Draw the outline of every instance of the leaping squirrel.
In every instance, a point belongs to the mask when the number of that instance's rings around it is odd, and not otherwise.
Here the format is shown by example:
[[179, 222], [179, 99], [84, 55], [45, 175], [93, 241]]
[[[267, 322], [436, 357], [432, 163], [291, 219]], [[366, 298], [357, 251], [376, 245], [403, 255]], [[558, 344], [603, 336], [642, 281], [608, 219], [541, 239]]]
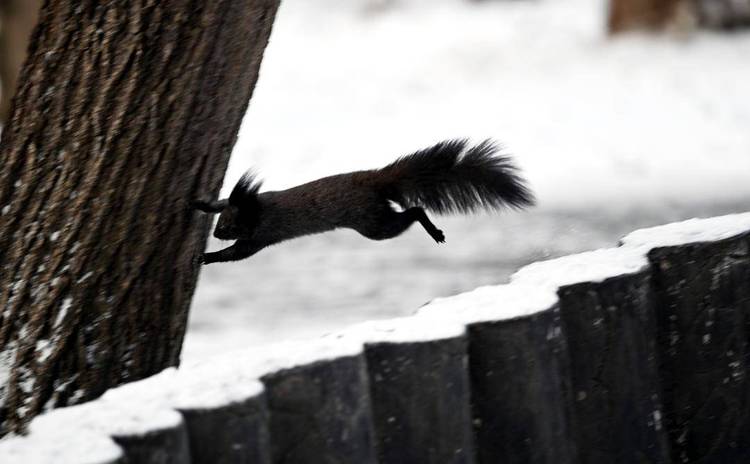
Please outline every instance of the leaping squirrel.
[[429, 220], [425, 209], [439, 214], [454, 213], [468, 213], [481, 209], [495, 210], [507, 207], [521, 209], [535, 204], [533, 195], [509, 158], [498, 154], [498, 147], [489, 140], [470, 146], [467, 140], [448, 140], [401, 158], [381, 169], [352, 172], [326, 177], [282, 191], [259, 192], [261, 183], [253, 173], [247, 172], [235, 186], [228, 199], [213, 201], [195, 201], [194, 207], [207, 213], [221, 213], [214, 232], [216, 239], [236, 240], [233, 245], [219, 251], [202, 254], [202, 263], [237, 261], [251, 256], [267, 246], [298, 237], [347, 227], [372, 240], [390, 239], [401, 234], [415, 222], [419, 222], [430, 236], [439, 244], [445, 241], [444, 234]]

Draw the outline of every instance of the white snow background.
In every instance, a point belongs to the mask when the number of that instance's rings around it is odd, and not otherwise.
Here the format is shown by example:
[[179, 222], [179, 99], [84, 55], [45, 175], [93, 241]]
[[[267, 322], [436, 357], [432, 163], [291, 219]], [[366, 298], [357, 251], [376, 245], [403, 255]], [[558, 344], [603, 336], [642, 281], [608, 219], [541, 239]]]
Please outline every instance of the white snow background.
[[[243, 347], [331, 332], [360, 321], [409, 315], [428, 300], [503, 282], [524, 263], [615, 244], [619, 237], [636, 228], [689, 218], [750, 210], [750, 33], [698, 33], [685, 38], [636, 34], [609, 40], [604, 31], [605, 2], [598, 0], [471, 1], [463, 0], [283, 0], [226, 180], [225, 195], [244, 171], [252, 166], [266, 180], [264, 190], [285, 188], [326, 175], [382, 166], [400, 156], [450, 137], [493, 138], [502, 143], [524, 171], [538, 197], [539, 205], [531, 212], [449, 218], [433, 216], [433, 221], [446, 232], [447, 244], [438, 246], [418, 226], [393, 241], [372, 242], [346, 230], [286, 242], [239, 263], [208, 265], [203, 271], [194, 302], [183, 358], [188, 360]], [[228, 245], [211, 240], [210, 250]]]

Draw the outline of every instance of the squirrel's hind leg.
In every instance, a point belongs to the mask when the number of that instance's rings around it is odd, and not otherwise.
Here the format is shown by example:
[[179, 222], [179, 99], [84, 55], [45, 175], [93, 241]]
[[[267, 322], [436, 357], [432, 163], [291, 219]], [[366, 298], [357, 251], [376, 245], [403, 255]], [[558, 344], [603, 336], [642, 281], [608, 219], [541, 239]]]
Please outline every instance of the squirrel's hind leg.
[[431, 237], [438, 243], [445, 243], [445, 236], [443, 232], [439, 229], [431, 222], [423, 208], [413, 207], [404, 212], [407, 213], [411, 212], [411, 213], [415, 218], [415, 220], [419, 222]]
[[429, 219], [423, 209], [418, 207], [413, 207], [401, 212], [396, 212], [389, 208], [378, 215], [376, 220], [365, 225], [360, 225], [355, 228], [359, 233], [368, 238], [375, 240], [383, 240], [393, 238], [401, 234], [411, 226], [415, 222], [419, 222], [436, 242], [443, 243], [445, 239], [443, 232], [436, 227]]

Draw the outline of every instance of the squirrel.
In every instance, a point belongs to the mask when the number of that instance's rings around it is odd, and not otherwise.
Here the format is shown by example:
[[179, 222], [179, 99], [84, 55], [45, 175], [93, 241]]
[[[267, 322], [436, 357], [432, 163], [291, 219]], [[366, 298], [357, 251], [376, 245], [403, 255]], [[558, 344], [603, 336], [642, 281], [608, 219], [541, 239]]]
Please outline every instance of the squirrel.
[[326, 177], [282, 191], [259, 192], [262, 183], [251, 170], [242, 176], [227, 199], [215, 201], [194, 201], [194, 208], [209, 213], [220, 213], [214, 232], [215, 237], [222, 240], [236, 240], [234, 244], [217, 252], [204, 253], [200, 260], [203, 264], [241, 260], [251, 256], [266, 247], [286, 240], [341, 228], [349, 228], [372, 240], [386, 240], [400, 235], [415, 222], [419, 222], [429, 235], [439, 244], [445, 241], [444, 233], [431, 222], [425, 210], [439, 214], [454, 213], [468, 213], [481, 209], [496, 210], [505, 207], [520, 209], [534, 205], [534, 197], [508, 156], [500, 155], [497, 145], [489, 139], [472, 146], [466, 139], [445, 141], [403, 157], [381, 169], [360, 171]]

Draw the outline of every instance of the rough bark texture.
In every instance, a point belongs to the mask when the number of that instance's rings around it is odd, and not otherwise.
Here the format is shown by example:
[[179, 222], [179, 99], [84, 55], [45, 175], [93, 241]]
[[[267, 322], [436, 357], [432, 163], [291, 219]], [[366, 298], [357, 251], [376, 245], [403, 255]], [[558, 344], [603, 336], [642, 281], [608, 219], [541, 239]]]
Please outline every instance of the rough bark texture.
[[732, 30], [750, 25], [750, 0], [610, 0], [608, 20], [608, 28], [610, 33], [614, 34], [631, 30], [644, 30], [659, 31], [667, 29], [677, 32], [688, 32], [699, 26], [704, 28], [715, 29]]
[[610, 0], [608, 20], [608, 29], [610, 33], [617, 33], [629, 30], [662, 30], [672, 22], [683, 4], [688, 3], [683, 0]]
[[188, 203], [197, 197], [212, 198], [218, 193], [231, 151], [257, 77], [279, 0], [46, 1], [44, 5], [14, 102], [9, 126], [4, 133], [0, 153], [0, 371], [9, 376], [0, 390], [5, 406], [5, 430], [16, 430], [42, 409], [80, 402], [100, 395], [108, 387], [147, 376], [178, 363], [190, 303], [199, 270], [194, 258], [204, 249], [209, 219], [191, 210]]

